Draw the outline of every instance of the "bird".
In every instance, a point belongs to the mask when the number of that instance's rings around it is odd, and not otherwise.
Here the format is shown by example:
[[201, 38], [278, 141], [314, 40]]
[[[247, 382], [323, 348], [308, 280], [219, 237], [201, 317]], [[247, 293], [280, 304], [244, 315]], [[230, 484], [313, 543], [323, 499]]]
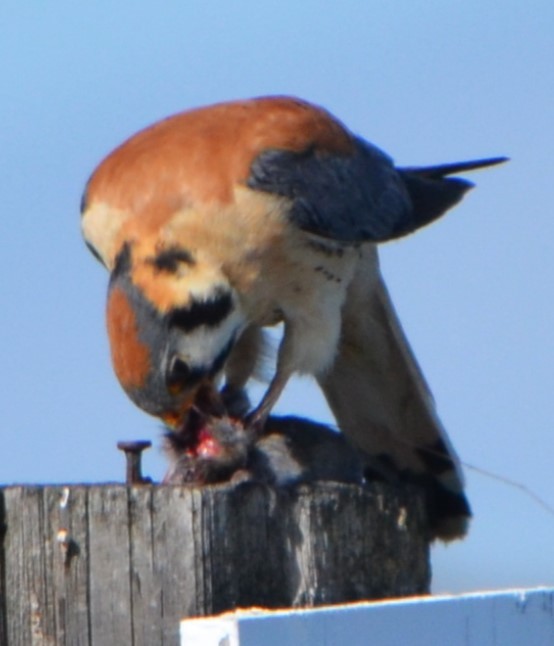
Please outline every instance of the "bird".
[[223, 103], [192, 109], [161, 120], [136, 134], [112, 151], [92, 173], [82, 197], [81, 224], [86, 245], [110, 272], [106, 316], [113, 368], [123, 389], [136, 405], [184, 433], [196, 426], [194, 410], [221, 418], [241, 396], [263, 353], [265, 328], [284, 324], [274, 372], [259, 404], [243, 418], [246, 425], [260, 432], [292, 374], [312, 374], [321, 388], [342, 434], [366, 456], [366, 470], [373, 478], [415, 480], [427, 488], [437, 510], [434, 534], [445, 541], [464, 535], [471, 515], [460, 462], [439, 419], [433, 398], [400, 324], [380, 272], [377, 245], [409, 235], [434, 221], [459, 202], [473, 184], [454, 175], [504, 162], [504, 156], [424, 167], [397, 167], [389, 155], [351, 131], [325, 109], [295, 97], [271, 96]]

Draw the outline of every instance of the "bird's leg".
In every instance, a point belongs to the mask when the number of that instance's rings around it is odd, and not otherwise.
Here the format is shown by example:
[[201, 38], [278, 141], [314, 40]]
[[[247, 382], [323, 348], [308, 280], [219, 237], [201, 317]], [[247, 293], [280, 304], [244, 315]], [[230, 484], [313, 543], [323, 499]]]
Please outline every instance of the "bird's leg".
[[260, 355], [263, 351], [264, 339], [262, 329], [257, 326], [250, 326], [245, 330], [237, 341], [227, 361], [225, 368], [225, 385], [222, 390], [221, 394], [229, 415], [238, 418], [243, 418], [246, 414], [250, 407], [250, 402], [245, 388], [246, 384], [255, 371], [260, 360]]
[[248, 415], [246, 419], [246, 425], [252, 428], [257, 434], [261, 433], [270, 414], [286, 385], [291, 375], [277, 370], [277, 371], [268, 388], [257, 408]]
[[285, 321], [283, 338], [279, 347], [277, 359], [276, 372], [267, 390], [259, 404], [246, 418], [246, 425], [251, 427], [258, 434], [262, 432], [266, 421], [294, 371], [296, 349], [294, 329], [291, 324]]

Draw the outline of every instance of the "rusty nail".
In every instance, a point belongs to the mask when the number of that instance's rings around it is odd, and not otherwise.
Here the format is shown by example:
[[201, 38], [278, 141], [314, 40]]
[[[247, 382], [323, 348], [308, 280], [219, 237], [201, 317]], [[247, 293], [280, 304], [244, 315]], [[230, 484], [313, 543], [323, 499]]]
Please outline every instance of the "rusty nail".
[[125, 453], [126, 461], [126, 484], [146, 484], [152, 481], [148, 478], [143, 478], [141, 470], [141, 455], [144, 450], [151, 447], [152, 443], [149, 441], [121, 441], [117, 443], [117, 448]]

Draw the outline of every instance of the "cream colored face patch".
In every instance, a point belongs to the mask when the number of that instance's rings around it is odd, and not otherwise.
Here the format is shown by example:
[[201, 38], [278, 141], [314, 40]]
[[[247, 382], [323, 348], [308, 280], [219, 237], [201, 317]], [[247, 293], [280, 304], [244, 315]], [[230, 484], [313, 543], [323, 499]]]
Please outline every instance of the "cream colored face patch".
[[219, 289], [228, 289], [228, 284], [217, 267], [206, 263], [197, 263], [178, 273], [170, 273], [157, 270], [150, 259], [136, 260], [134, 259], [131, 271], [131, 279], [133, 283], [147, 299], [162, 315], [172, 309], [186, 307], [194, 300], [203, 300]]
[[111, 271], [113, 268], [117, 251], [117, 243], [120, 231], [131, 215], [129, 212], [114, 208], [104, 203], [95, 203], [88, 207], [82, 215], [81, 226], [83, 236], [88, 245], [91, 246], [106, 267]]

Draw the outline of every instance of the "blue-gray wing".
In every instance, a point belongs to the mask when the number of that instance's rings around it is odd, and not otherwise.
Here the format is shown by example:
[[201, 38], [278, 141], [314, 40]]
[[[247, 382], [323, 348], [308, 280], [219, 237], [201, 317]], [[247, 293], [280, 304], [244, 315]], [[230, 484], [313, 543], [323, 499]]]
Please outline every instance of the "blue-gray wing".
[[313, 147], [299, 153], [286, 150], [270, 149], [259, 154], [253, 162], [248, 182], [249, 187], [286, 197], [291, 200], [290, 219], [302, 230], [328, 238], [350, 243], [366, 241], [380, 242], [404, 236], [436, 219], [460, 200], [472, 184], [464, 179], [445, 177], [453, 172], [459, 172], [498, 163], [500, 159], [484, 160], [424, 168], [397, 169], [390, 158], [376, 147], [358, 138], [352, 154], [338, 154]]

